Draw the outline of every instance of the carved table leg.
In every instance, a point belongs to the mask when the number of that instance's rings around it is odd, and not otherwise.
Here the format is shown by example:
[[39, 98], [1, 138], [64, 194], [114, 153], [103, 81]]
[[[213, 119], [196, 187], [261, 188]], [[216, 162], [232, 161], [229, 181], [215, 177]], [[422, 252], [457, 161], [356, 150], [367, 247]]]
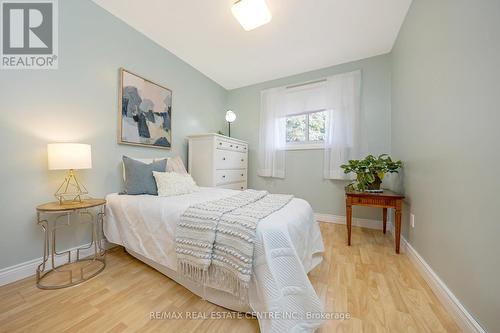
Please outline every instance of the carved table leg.
[[346, 222], [348, 234], [348, 244], [350, 247], [351, 243], [351, 234], [352, 216], [352, 205], [348, 203], [347, 202], [346, 209]]
[[396, 203], [395, 214], [395, 241], [396, 253], [399, 254], [400, 252], [400, 244], [401, 224], [401, 202]]
[[387, 217], [387, 208], [383, 208], [383, 233], [386, 234]]

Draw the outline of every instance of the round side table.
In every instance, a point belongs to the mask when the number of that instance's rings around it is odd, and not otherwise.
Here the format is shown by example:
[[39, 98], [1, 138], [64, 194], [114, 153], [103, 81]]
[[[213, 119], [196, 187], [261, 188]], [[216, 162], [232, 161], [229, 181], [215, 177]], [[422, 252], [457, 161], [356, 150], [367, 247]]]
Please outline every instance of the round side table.
[[[37, 287], [43, 289], [58, 289], [76, 285], [88, 280], [101, 272], [105, 267], [105, 251], [102, 247], [98, 235], [98, 230], [102, 231], [105, 210], [106, 200], [102, 199], [86, 199], [79, 202], [60, 204], [57, 202], [51, 202], [37, 206], [37, 224], [41, 226], [44, 232], [43, 261], [37, 268], [36, 275]], [[73, 262], [71, 259], [71, 250], [61, 252], [57, 252], [56, 243], [56, 231], [62, 227], [71, 225], [71, 216], [77, 215], [80, 221], [91, 225], [92, 229], [91, 242], [88, 246], [76, 248], [76, 258]], [[91, 255], [85, 258], [81, 258], [81, 251], [85, 250], [92, 251]], [[55, 283], [47, 283], [47, 281], [57, 274]], [[68, 256], [61, 263], [58, 259], [62, 256]], [[62, 283], [58, 280], [61, 276], [66, 277]]]

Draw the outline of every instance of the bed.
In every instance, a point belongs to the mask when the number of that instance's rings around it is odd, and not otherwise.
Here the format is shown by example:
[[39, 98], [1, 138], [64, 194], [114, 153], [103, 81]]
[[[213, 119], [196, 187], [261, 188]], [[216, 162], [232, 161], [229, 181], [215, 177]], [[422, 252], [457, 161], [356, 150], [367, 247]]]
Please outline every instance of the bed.
[[322, 261], [323, 243], [319, 228], [310, 205], [302, 199], [294, 198], [284, 207], [261, 220], [257, 228], [251, 284], [249, 289], [248, 300], [244, 302], [229, 293], [196, 284], [177, 273], [177, 260], [175, 238], [177, 224], [183, 212], [191, 205], [234, 195], [240, 191], [216, 188], [201, 188], [196, 192], [179, 196], [163, 197], [148, 195], [127, 195], [111, 194], [107, 195], [106, 220], [104, 227], [104, 233], [109, 242], [121, 245], [133, 256], [151, 266], [196, 294], [215, 304], [234, 311], [257, 313], [261, 332], [313, 332], [321, 323], [317, 315], [322, 309], [322, 305], [306, 274]]

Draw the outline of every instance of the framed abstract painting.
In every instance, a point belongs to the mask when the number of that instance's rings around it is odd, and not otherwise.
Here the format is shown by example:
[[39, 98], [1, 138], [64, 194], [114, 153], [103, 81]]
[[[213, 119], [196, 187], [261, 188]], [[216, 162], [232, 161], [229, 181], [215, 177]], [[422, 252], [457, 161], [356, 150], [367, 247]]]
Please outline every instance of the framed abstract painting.
[[121, 68], [120, 73], [119, 121], [118, 142], [124, 144], [170, 149], [172, 144], [172, 91], [162, 86]]

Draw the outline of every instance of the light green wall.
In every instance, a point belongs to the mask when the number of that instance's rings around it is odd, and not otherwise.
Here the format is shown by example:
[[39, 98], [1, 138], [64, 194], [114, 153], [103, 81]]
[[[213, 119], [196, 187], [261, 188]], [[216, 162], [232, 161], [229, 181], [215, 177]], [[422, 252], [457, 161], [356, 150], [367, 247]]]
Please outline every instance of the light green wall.
[[500, 244], [498, 240], [500, 233], [500, 178], [498, 174], [500, 163], [500, 38], [500, 2], [496, 0], [471, 1], [467, 0], [414, 0], [393, 51], [392, 129], [392, 152], [405, 161], [404, 185], [407, 198], [406, 216], [411, 210], [415, 215], [415, 228], [408, 228], [407, 218], [404, 227], [405, 236], [468, 310], [488, 332], [500, 332]]
[[[323, 150], [286, 151], [286, 179], [274, 179], [264, 178], [257, 175], [257, 154], [259, 127], [260, 91], [269, 88], [303, 82], [358, 69], [362, 69], [362, 122], [363, 134], [369, 138], [368, 143], [369, 151], [375, 154], [390, 152], [390, 114], [391, 110], [390, 101], [390, 55], [383, 55], [288, 77], [229, 91], [228, 100], [228, 107], [237, 113], [237, 119], [232, 125], [231, 132], [232, 136], [249, 141], [249, 188], [264, 189], [276, 193], [291, 193], [310, 202], [315, 212], [339, 215], [345, 215], [344, 196], [345, 181], [335, 181], [323, 179]], [[379, 210], [356, 207], [353, 215], [364, 218], [382, 218]]]
[[[141, 157], [148, 157], [180, 154], [185, 160], [187, 149], [186, 135], [195, 133], [216, 131], [222, 128], [227, 91], [176, 57], [89, 0], [59, 0], [60, 36], [59, 70], [8, 70], [0, 71], [0, 107], [2, 114], [0, 122], [0, 173], [1, 177], [0, 202], [0, 268], [6, 267], [40, 257], [42, 249], [42, 232], [35, 222], [35, 205], [54, 199], [52, 195], [63, 178], [64, 172], [47, 171], [46, 143], [61, 141], [72, 141], [92, 144], [93, 168], [79, 173], [93, 196], [98, 197], [121, 189], [119, 162], [122, 154]], [[173, 151], [118, 145], [116, 140], [118, 109], [118, 67], [126, 68], [173, 90]], [[63, 233], [60, 242], [61, 248], [76, 246], [87, 241], [85, 230]]]

